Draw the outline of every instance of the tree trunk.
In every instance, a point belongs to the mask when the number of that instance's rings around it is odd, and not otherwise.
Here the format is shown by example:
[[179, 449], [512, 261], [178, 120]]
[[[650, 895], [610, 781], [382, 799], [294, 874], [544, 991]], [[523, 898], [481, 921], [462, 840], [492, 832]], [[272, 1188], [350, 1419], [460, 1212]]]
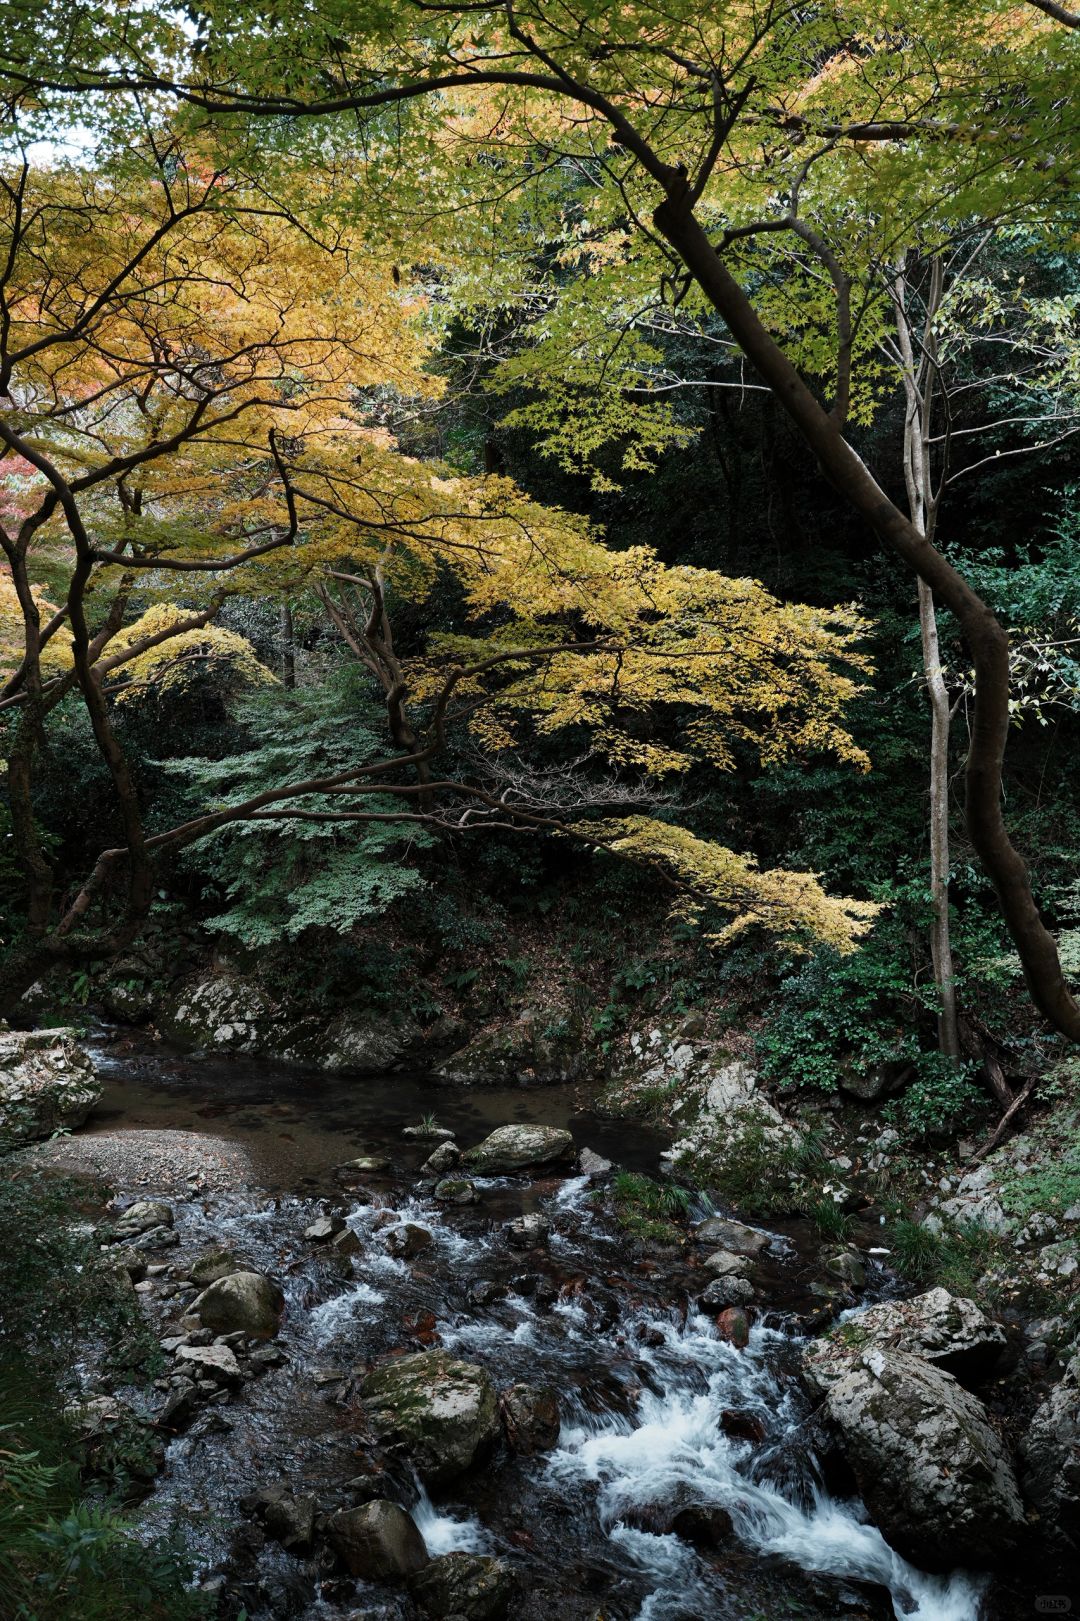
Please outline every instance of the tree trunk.
[[1080, 1042], [1080, 1008], [1065, 983], [1055, 942], [1038, 914], [1024, 862], [1009, 839], [1001, 811], [1001, 773], [1009, 726], [1010, 667], [1008, 637], [991, 609], [885, 493], [762, 323], [745, 293], [722, 262], [695, 213], [687, 181], [671, 179], [667, 198], [655, 211], [654, 222], [727, 325], [734, 338], [798, 428], [832, 484], [865, 519], [885, 545], [895, 552], [956, 616], [975, 665], [976, 686], [966, 776], [965, 812], [968, 832], [994, 886], [1034, 1004], [1057, 1030]]
[[930, 785], [929, 790], [931, 866], [931, 952], [939, 1001], [939, 1047], [943, 1054], [958, 1059], [961, 1052], [957, 1020], [957, 1006], [950, 929], [949, 889], [950, 863], [948, 815], [948, 775], [951, 716], [949, 697], [942, 672], [933, 594], [921, 577], [918, 581], [919, 610], [923, 660], [931, 711]]
[[292, 606], [284, 603], [281, 610], [282, 664], [282, 678], [284, 686], [288, 689], [296, 689], [295, 639]]

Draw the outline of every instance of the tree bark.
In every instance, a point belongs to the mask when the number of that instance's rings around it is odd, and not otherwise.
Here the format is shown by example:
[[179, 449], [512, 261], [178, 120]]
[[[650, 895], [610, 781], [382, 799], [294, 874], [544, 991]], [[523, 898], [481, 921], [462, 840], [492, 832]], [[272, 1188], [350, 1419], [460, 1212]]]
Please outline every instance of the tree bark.
[[924, 668], [931, 711], [930, 779], [929, 786], [932, 920], [931, 925], [931, 952], [939, 1001], [939, 1046], [942, 1053], [952, 1058], [959, 1058], [961, 1050], [958, 1028], [954, 965], [950, 937], [950, 908], [949, 897], [950, 857], [948, 814], [948, 779], [951, 708], [941, 666], [936, 615], [932, 591], [920, 577], [918, 584], [920, 627]]
[[993, 884], [1035, 1005], [1054, 1027], [1074, 1041], [1080, 1041], [1080, 1008], [1065, 983], [1055, 942], [1038, 913], [1025, 864], [1010, 841], [1001, 810], [1001, 775], [1009, 725], [1010, 670], [1008, 636], [991, 609], [886, 494], [760, 320], [747, 296], [723, 263], [693, 210], [693, 198], [685, 178], [671, 174], [666, 197], [653, 214], [657, 230], [668, 241], [798, 429], [832, 484], [866, 520], [882, 542], [904, 561], [957, 618], [973, 660], [976, 684], [966, 776], [965, 813], [969, 836]]

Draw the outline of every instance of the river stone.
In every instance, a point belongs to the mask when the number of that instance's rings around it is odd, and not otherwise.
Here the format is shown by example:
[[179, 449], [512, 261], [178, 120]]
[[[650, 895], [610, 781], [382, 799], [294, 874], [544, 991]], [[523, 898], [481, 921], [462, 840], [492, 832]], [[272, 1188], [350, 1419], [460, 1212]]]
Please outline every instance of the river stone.
[[310, 1553], [314, 1545], [317, 1502], [313, 1495], [305, 1495], [297, 1498], [282, 1494], [265, 1503], [262, 1518], [267, 1533], [284, 1548], [300, 1556]]
[[246, 1264], [231, 1252], [222, 1248], [206, 1251], [194, 1261], [188, 1271], [189, 1280], [205, 1290], [208, 1285], [228, 1276], [247, 1270]]
[[402, 1136], [409, 1140], [422, 1141], [444, 1142], [452, 1140], [455, 1134], [451, 1129], [432, 1125], [422, 1124], [403, 1128]]
[[506, 1225], [507, 1242], [514, 1248], [535, 1248], [545, 1245], [552, 1230], [550, 1221], [540, 1213], [532, 1212], [515, 1218]]
[[279, 1287], [263, 1274], [241, 1270], [213, 1283], [194, 1300], [188, 1309], [188, 1316], [197, 1318], [203, 1327], [220, 1334], [242, 1331], [256, 1338], [270, 1338], [278, 1334], [285, 1299]]
[[138, 1200], [129, 1205], [116, 1219], [113, 1229], [117, 1237], [124, 1238], [140, 1236], [160, 1227], [172, 1228], [174, 1221], [173, 1212], [169, 1205], [161, 1201], [149, 1200]]
[[946, 1372], [906, 1352], [873, 1347], [863, 1351], [842, 1378], [829, 1388], [824, 1402], [867, 1509], [893, 1547], [916, 1564], [929, 1569], [952, 1569], [958, 1564], [996, 1564], [1024, 1527], [1024, 1514], [1014, 1473], [1003, 1445], [981, 1403]]
[[186, 1345], [177, 1350], [177, 1361], [195, 1376], [209, 1378], [220, 1384], [235, 1385], [241, 1382], [241, 1370], [233, 1350], [224, 1345], [212, 1345], [204, 1347]]
[[955, 1297], [940, 1286], [906, 1301], [885, 1301], [844, 1319], [829, 1335], [811, 1345], [804, 1354], [804, 1374], [817, 1395], [841, 1378], [860, 1351], [873, 1344], [910, 1353], [954, 1375], [962, 1383], [975, 1383], [990, 1374], [1006, 1344], [1005, 1332], [971, 1300]]
[[344, 1224], [329, 1241], [329, 1250], [335, 1257], [347, 1260], [361, 1253], [363, 1249], [363, 1243], [354, 1230]]
[[502, 1393], [499, 1399], [500, 1412], [508, 1443], [514, 1451], [526, 1455], [549, 1450], [557, 1444], [561, 1427], [557, 1394], [551, 1387], [517, 1383]]
[[1023, 1467], [1021, 1481], [1026, 1498], [1038, 1511], [1044, 1533], [1049, 1541], [1062, 1552], [1080, 1548], [1080, 1358], [1074, 1357], [1061, 1381], [1036, 1411], [1019, 1449]]
[[437, 1183], [432, 1194], [438, 1202], [460, 1205], [476, 1204], [479, 1200], [478, 1191], [471, 1180], [460, 1178], [444, 1179]]
[[103, 1091], [91, 1058], [76, 1042], [74, 1032], [66, 1027], [36, 1031], [0, 1030], [0, 1146], [29, 1142], [48, 1137], [57, 1130], [75, 1130], [83, 1124]]
[[702, 1264], [705, 1269], [717, 1276], [743, 1276], [751, 1263], [746, 1255], [738, 1255], [726, 1250], [717, 1250], [704, 1259]]
[[352, 1171], [373, 1174], [382, 1172], [388, 1169], [391, 1163], [389, 1157], [377, 1155], [361, 1155], [345, 1162], [338, 1168], [344, 1171]]
[[460, 1551], [446, 1554], [434, 1559], [409, 1584], [411, 1593], [427, 1616], [447, 1621], [452, 1617], [462, 1617], [469, 1621], [500, 1621], [507, 1616], [515, 1585], [513, 1574], [508, 1566], [496, 1558]]
[[580, 1173], [594, 1180], [599, 1180], [610, 1174], [613, 1169], [613, 1163], [588, 1148], [584, 1148], [579, 1152], [578, 1163]]
[[574, 1147], [570, 1131], [539, 1125], [515, 1124], [497, 1128], [479, 1145], [465, 1152], [463, 1159], [473, 1172], [484, 1175], [504, 1174], [539, 1166], [545, 1166], [568, 1157]]
[[716, 1319], [717, 1328], [720, 1338], [738, 1349], [744, 1349], [748, 1345], [750, 1336], [750, 1325], [746, 1313], [737, 1306], [730, 1306], [721, 1312]]
[[344, 1230], [346, 1225], [344, 1218], [339, 1215], [321, 1215], [306, 1227], [302, 1236], [309, 1242], [318, 1243], [324, 1243], [330, 1240], [337, 1234]]
[[717, 1217], [711, 1217], [695, 1225], [693, 1235], [696, 1242], [713, 1246], [740, 1255], [754, 1257], [766, 1249], [770, 1241], [769, 1235], [741, 1223]]
[[477, 1365], [456, 1359], [441, 1349], [398, 1358], [368, 1375], [360, 1386], [360, 1396], [381, 1441], [401, 1448], [427, 1484], [442, 1484], [465, 1472], [494, 1442], [500, 1429], [496, 1396], [490, 1374]]
[[327, 1535], [332, 1546], [352, 1575], [371, 1581], [403, 1578], [422, 1570], [428, 1560], [425, 1544], [415, 1522], [399, 1505], [386, 1500], [374, 1500], [366, 1504], [336, 1513], [327, 1522]]
[[456, 1166], [459, 1162], [461, 1157], [460, 1151], [452, 1141], [443, 1141], [433, 1151], [421, 1167], [421, 1172], [426, 1175], [439, 1176]]
[[411, 1259], [432, 1245], [434, 1241], [432, 1233], [426, 1228], [414, 1223], [408, 1222], [389, 1230], [386, 1235], [385, 1242], [387, 1250], [393, 1255], [405, 1259]]
[[713, 1278], [699, 1296], [699, 1302], [702, 1307], [709, 1310], [718, 1310], [732, 1306], [746, 1306], [753, 1300], [753, 1288], [749, 1281], [744, 1278], [728, 1275]]

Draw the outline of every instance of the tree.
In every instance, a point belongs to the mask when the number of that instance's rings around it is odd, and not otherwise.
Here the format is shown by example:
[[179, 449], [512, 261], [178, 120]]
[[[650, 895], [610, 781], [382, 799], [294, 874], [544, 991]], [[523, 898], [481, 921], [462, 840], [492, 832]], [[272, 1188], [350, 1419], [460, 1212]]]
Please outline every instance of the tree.
[[[826, 896], [812, 874], [762, 873], [724, 848], [690, 846], [678, 826], [611, 813], [657, 802], [623, 777], [678, 775], [696, 757], [724, 769], [736, 740], [775, 760], [798, 750], [828, 750], [859, 766], [865, 762], [841, 721], [864, 664], [858, 615], [781, 605], [753, 582], [661, 566], [648, 551], [613, 555], [583, 522], [528, 502], [504, 479], [457, 480], [400, 453], [378, 423], [383, 391], [431, 392], [423, 301], [397, 264], [344, 221], [304, 165], [279, 164], [271, 198], [246, 145], [221, 158], [207, 124], [183, 131], [156, 119], [93, 164], [19, 162], [3, 180], [12, 248], [1, 281], [0, 363], [8, 403], [0, 427], [9, 455], [2, 543], [11, 581], [5, 612], [8, 665], [1, 704], [14, 721], [7, 773], [16, 850], [28, 878], [27, 947], [7, 962], [9, 998], [47, 963], [113, 952], [147, 917], [156, 861], [241, 822], [286, 821], [460, 829], [481, 825], [557, 831], [668, 870], [684, 907], [721, 908], [791, 939], [818, 932], [849, 950], [875, 908]], [[152, 828], [115, 723], [116, 710], [149, 685], [162, 698], [189, 666], [226, 662], [266, 685], [274, 680], [236, 635], [211, 625], [226, 596], [249, 593], [286, 602], [310, 585], [381, 691], [390, 748], [304, 776], [290, 769], [173, 827]], [[51, 713], [76, 693], [87, 713], [122, 816], [124, 844], [108, 849], [58, 912], [55, 875], [34, 817], [34, 771]], [[585, 736], [593, 781], [538, 797], [526, 774], [491, 773], [490, 757], [528, 746], [532, 736], [572, 729]], [[403, 662], [393, 644], [389, 594], [418, 599], [452, 579], [476, 632], [433, 640], [420, 659]], [[435, 773], [453, 731], [469, 728], [482, 746], [475, 768], [447, 779]], [[667, 708], [680, 742], [660, 741], [638, 722]], [[358, 619], [340, 587], [366, 594]]]

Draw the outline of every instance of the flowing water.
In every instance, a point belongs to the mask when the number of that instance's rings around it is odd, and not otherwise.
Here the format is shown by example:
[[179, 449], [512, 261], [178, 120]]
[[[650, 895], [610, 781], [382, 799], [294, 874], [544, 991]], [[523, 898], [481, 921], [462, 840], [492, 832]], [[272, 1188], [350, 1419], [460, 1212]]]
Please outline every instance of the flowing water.
[[[327, 1510], [350, 1503], [348, 1482], [363, 1468], [365, 1441], [353, 1389], [373, 1357], [434, 1342], [489, 1368], [500, 1387], [518, 1380], [553, 1385], [559, 1393], [563, 1426], [557, 1449], [537, 1459], [501, 1455], [433, 1500], [407, 1477], [397, 1482], [432, 1554], [465, 1549], [499, 1554], [521, 1578], [515, 1621], [586, 1621], [594, 1615], [648, 1621], [782, 1621], [799, 1617], [978, 1621], [984, 1582], [977, 1574], [927, 1575], [893, 1553], [856, 1501], [830, 1497], [811, 1446], [810, 1404], [794, 1375], [799, 1353], [789, 1308], [804, 1298], [811, 1271], [791, 1227], [776, 1235], [764, 1269], [770, 1306], [742, 1351], [721, 1339], [714, 1321], [687, 1306], [690, 1276], [681, 1257], [652, 1257], [620, 1236], [583, 1176], [482, 1180], [479, 1206], [449, 1209], [436, 1205], [416, 1174], [431, 1145], [403, 1141], [401, 1128], [432, 1108], [465, 1146], [508, 1120], [570, 1125], [578, 1142], [633, 1168], [655, 1169], [662, 1140], [645, 1130], [596, 1119], [575, 1088], [437, 1090], [421, 1076], [336, 1079], [238, 1060], [180, 1058], [157, 1051], [116, 1051], [100, 1051], [108, 1090], [88, 1132], [190, 1131], [244, 1146], [251, 1164], [250, 1187], [173, 1200], [185, 1258], [222, 1241], [281, 1280], [288, 1302], [279, 1344], [287, 1360], [170, 1443], [166, 1470], [140, 1512], [149, 1530], [183, 1520], [205, 1572], [226, 1568], [253, 1621], [327, 1621], [413, 1614], [400, 1594], [360, 1585], [262, 1542], [237, 1506], [244, 1494], [267, 1484], [315, 1494]], [[347, 1274], [303, 1240], [303, 1227], [328, 1203], [342, 1208], [363, 1246]], [[665, 1530], [675, 1506], [726, 1510], [736, 1536], [705, 1552]], [[506, 1244], [505, 1222], [528, 1210], [543, 1210], [554, 1226], [547, 1252], [516, 1252]], [[409, 1263], [387, 1252], [388, 1212], [429, 1229], [435, 1242]], [[362, 1151], [390, 1155], [390, 1170], [344, 1187], [335, 1167]], [[150, 1301], [163, 1327], [178, 1314], [178, 1297]]]

